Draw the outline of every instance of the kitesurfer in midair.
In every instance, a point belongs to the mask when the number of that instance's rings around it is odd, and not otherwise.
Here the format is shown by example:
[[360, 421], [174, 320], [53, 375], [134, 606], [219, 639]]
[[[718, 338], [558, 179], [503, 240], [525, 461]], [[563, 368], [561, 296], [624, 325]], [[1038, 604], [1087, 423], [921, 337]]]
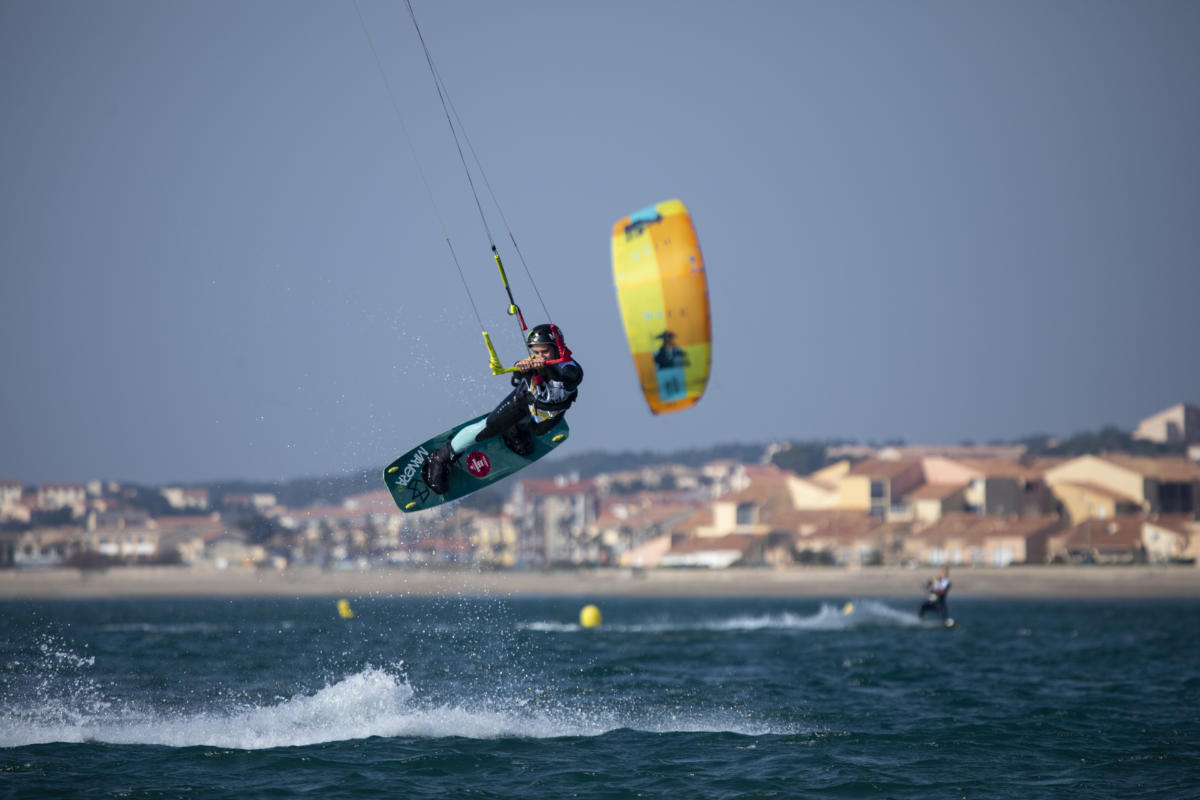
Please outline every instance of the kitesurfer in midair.
[[923, 619], [924, 614], [928, 611], [938, 611], [944, 622], [948, 617], [948, 611], [946, 603], [946, 596], [950, 590], [951, 582], [948, 576], [948, 566], [940, 569], [938, 577], [927, 582], [926, 587], [929, 596], [919, 609], [918, 616]]
[[516, 364], [512, 379], [514, 389], [485, 419], [464, 428], [437, 450], [430, 455], [422, 466], [422, 476], [427, 486], [436, 494], [445, 494], [448, 488], [450, 465], [475, 443], [500, 435], [506, 447], [519, 456], [528, 457], [534, 453], [533, 436], [544, 433], [553, 427], [575, 400], [583, 377], [583, 370], [564, 343], [561, 329], [553, 324], [540, 324], [529, 330], [526, 340], [531, 355]]

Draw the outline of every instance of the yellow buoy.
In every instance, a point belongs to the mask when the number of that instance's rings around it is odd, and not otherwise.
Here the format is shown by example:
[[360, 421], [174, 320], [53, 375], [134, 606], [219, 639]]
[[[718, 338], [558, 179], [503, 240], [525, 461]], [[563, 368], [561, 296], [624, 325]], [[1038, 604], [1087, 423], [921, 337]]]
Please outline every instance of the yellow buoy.
[[602, 621], [601, 613], [597, 606], [589, 604], [585, 606], [581, 609], [579, 618], [581, 626], [585, 628], [591, 628], [599, 626]]
[[843, 607], [842, 611], [844, 615], [848, 615], [853, 612], [855, 607], [853, 602], [846, 602]]
[[340, 617], [344, 619], [353, 618], [355, 615], [347, 599], [342, 598], [337, 601], [337, 609]]

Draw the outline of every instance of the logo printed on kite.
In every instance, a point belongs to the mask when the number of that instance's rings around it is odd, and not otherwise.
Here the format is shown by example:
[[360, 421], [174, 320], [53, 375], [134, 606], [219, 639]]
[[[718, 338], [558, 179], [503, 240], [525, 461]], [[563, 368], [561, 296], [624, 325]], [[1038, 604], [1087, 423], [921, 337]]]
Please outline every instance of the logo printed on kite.
[[491, 467], [490, 461], [484, 452], [474, 451], [467, 456], [465, 462], [468, 472], [477, 478], [482, 478], [489, 474]]

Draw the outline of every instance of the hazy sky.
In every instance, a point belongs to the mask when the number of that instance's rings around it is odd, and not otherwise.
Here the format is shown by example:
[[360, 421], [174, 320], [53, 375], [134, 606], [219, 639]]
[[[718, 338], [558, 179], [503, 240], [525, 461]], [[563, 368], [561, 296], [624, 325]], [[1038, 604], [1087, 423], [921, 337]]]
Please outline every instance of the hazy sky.
[[[686, 448], [724, 442], [838, 438], [943, 443], [1124, 427], [1179, 401], [1200, 402], [1200, 4], [1192, 2], [482, 2], [417, 0], [413, 6], [437, 65], [546, 304], [587, 373], [571, 422], [571, 451]], [[0, 1], [0, 478], [37, 482], [108, 478], [160, 484], [222, 478], [281, 479], [380, 468], [410, 445], [493, 406], [508, 390], [507, 378], [491, 378], [480, 333], [424, 185], [351, 0]], [[711, 386], [697, 408], [654, 418], [639, 393], [611, 283], [611, 223], [634, 210], [675, 196], [690, 206], [708, 269], [715, 340]], [[523, 355], [458, 156], [404, 3], [362, 0], [359, 5], [464, 273], [504, 362]], [[530, 325], [543, 314], [495, 213], [489, 219]]]

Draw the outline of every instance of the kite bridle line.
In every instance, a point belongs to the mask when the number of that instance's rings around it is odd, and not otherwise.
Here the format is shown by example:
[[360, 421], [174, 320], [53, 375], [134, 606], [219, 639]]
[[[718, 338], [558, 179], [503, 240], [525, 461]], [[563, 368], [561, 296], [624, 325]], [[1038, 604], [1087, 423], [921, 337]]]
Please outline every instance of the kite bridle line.
[[[471, 152], [475, 165], [497, 211], [547, 319], [551, 317], [517, 243], [470, 139], [436, 67], [417, 20], [410, 0], [404, 0], [423, 51], [473, 197], [509, 302], [506, 314], [516, 317], [523, 341], [527, 326], [522, 313], [514, 298], [504, 267], [485, 215], [480, 198], [460, 141], [460, 135]], [[489, 357], [489, 366], [493, 375], [515, 372], [515, 368], [505, 368], [500, 361], [489, 335], [476, 310], [476, 315]]]

